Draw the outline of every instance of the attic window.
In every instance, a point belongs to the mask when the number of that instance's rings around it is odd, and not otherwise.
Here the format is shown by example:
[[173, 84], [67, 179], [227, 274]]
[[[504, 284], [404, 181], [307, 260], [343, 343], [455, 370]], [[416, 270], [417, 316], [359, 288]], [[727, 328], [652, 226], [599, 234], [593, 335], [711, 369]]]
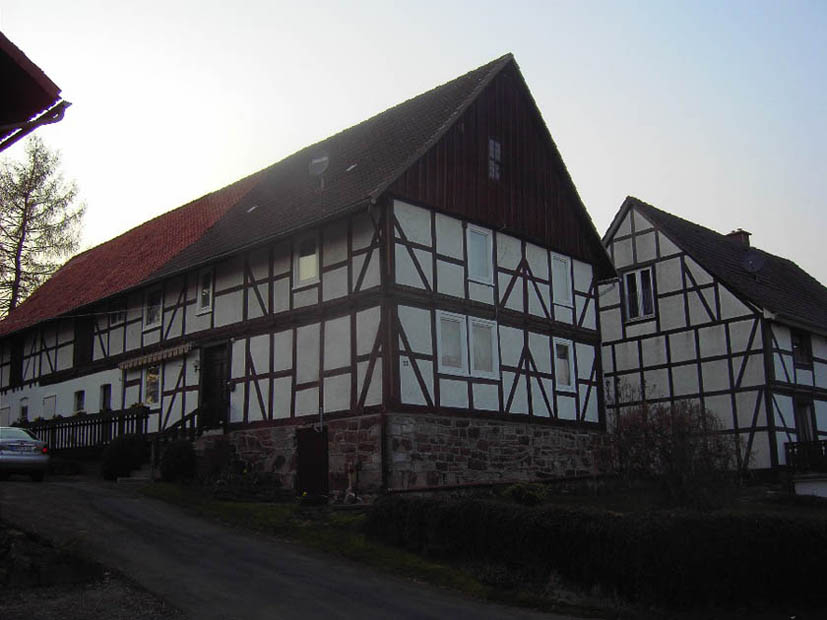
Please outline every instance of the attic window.
[[316, 235], [310, 235], [299, 240], [296, 246], [294, 258], [294, 287], [298, 287], [316, 283], [319, 278], [319, 270], [318, 241]]
[[797, 367], [812, 368], [812, 356], [810, 338], [807, 333], [792, 329], [791, 336], [794, 362]]
[[497, 181], [501, 179], [501, 145], [499, 141], [493, 138], [489, 138], [488, 143], [488, 173], [489, 179]]
[[160, 288], [157, 288], [147, 293], [144, 310], [144, 329], [157, 326], [161, 324], [162, 300], [162, 292]]

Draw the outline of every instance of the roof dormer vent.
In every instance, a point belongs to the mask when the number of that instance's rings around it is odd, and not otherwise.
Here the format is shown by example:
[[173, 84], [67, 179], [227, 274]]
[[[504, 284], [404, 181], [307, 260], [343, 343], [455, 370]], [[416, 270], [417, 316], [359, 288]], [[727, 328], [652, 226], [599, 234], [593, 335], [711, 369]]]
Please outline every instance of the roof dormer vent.
[[751, 233], [742, 229], [743, 228], [739, 228], [727, 234], [726, 237], [733, 240], [738, 242], [745, 247], [750, 247], [750, 242], [749, 238], [751, 235]]

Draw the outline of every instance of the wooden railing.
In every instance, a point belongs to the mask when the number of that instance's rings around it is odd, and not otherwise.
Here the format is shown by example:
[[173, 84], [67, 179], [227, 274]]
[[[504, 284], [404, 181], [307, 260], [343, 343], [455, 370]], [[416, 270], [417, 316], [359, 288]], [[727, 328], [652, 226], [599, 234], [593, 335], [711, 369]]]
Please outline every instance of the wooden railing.
[[83, 415], [31, 422], [25, 426], [49, 446], [50, 450], [57, 451], [84, 448], [98, 448], [108, 444], [116, 437], [128, 434], [147, 434], [149, 411], [147, 407], [134, 407], [126, 410]]
[[827, 440], [818, 440], [820, 441], [798, 442], [789, 442], [785, 444], [785, 453], [787, 466], [796, 471], [805, 472], [827, 472]]
[[185, 439], [191, 442], [198, 438], [204, 429], [199, 425], [199, 408], [195, 410], [173, 423], [154, 435], [152, 439], [151, 450], [151, 462], [153, 466], [159, 466], [160, 456], [164, 446], [174, 441], [181, 439]]

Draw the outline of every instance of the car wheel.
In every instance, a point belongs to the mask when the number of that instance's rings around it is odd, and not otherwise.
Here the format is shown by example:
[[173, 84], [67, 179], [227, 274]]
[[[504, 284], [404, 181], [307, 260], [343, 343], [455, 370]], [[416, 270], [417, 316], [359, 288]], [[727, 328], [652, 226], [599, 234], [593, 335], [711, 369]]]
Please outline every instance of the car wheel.
[[31, 474], [31, 477], [34, 482], [42, 482], [44, 479], [44, 472], [37, 472]]

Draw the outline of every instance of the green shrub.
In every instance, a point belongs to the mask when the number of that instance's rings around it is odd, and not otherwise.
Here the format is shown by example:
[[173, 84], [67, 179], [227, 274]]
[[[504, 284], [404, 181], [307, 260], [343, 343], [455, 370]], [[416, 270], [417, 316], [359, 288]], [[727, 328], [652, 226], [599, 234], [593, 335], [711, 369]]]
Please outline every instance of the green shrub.
[[119, 477], [127, 476], [134, 470], [139, 468], [147, 460], [148, 452], [148, 445], [144, 436], [135, 434], [116, 436], [104, 450], [102, 457], [101, 472], [103, 477], [108, 480], [114, 480]]
[[196, 472], [196, 456], [192, 443], [187, 440], [176, 440], [168, 445], [164, 450], [161, 457], [160, 466], [161, 475], [163, 480], [169, 482], [189, 481], [193, 478]]
[[583, 508], [548, 506], [536, 508], [479, 500], [447, 500], [394, 497], [381, 498], [371, 509], [366, 522], [366, 533], [385, 542], [437, 557], [498, 564], [511, 568], [540, 585], [554, 572], [585, 587], [601, 587], [607, 594], [616, 593], [631, 601], [686, 607], [690, 606], [796, 603], [819, 605], [827, 604], [827, 591], [821, 582], [827, 544], [827, 520], [821, 518], [746, 514], [682, 512], [658, 512], [622, 514]]
[[502, 495], [519, 504], [527, 506], [536, 506], [543, 502], [547, 496], [547, 491], [544, 485], [527, 483], [516, 483], [509, 486], [502, 490]]

